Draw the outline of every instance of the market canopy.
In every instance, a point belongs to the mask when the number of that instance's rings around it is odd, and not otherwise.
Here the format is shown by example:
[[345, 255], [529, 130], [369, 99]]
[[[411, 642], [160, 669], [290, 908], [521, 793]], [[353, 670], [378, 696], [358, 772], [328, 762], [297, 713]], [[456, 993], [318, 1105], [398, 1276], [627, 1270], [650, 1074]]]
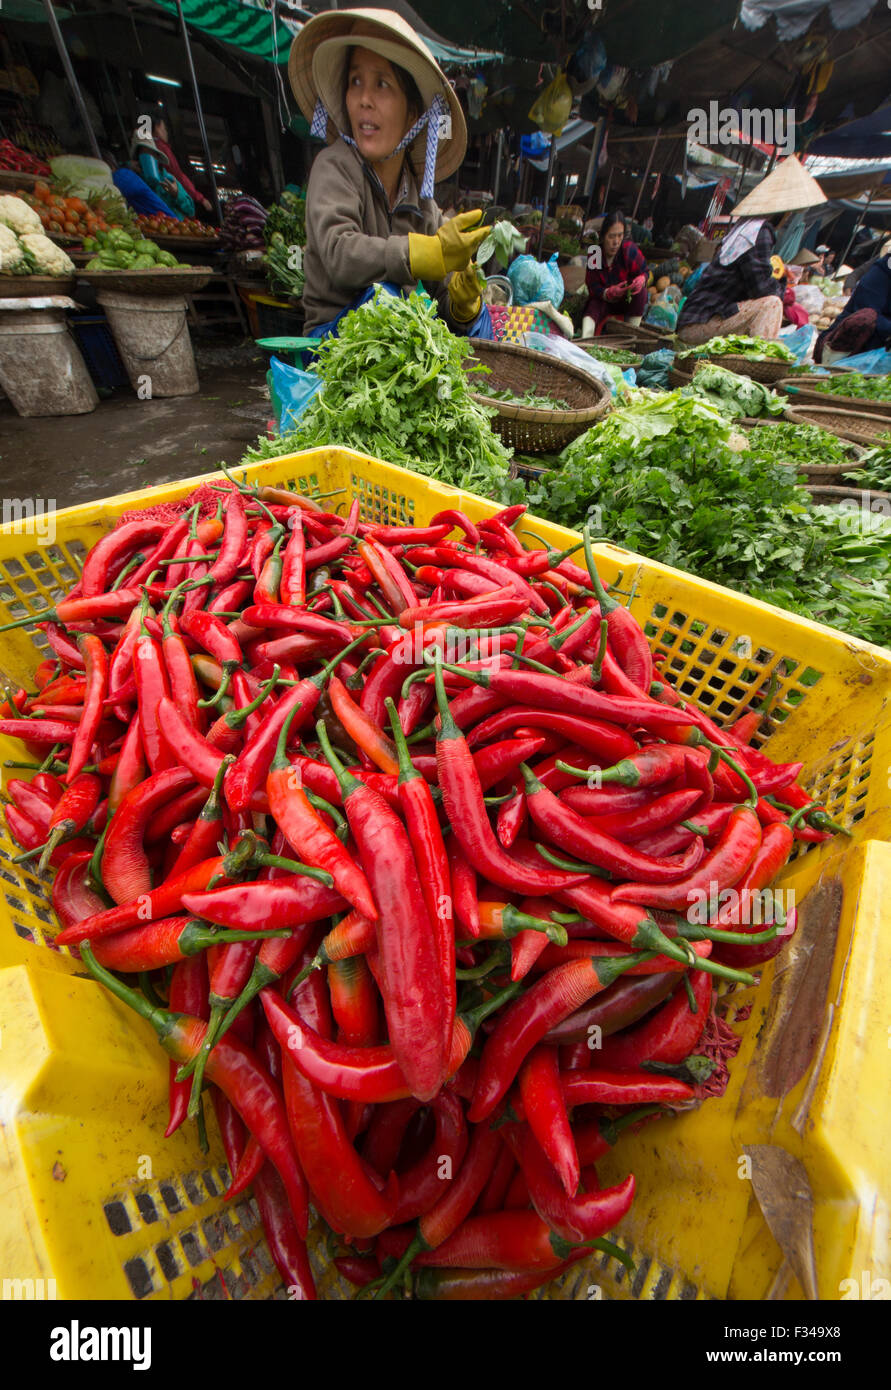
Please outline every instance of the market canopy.
[[[280, 65], [286, 65], [292, 40], [304, 25], [300, 20], [288, 18], [279, 7], [276, 12], [261, 0], [182, 0], [182, 9], [187, 22], [215, 39], [258, 57]], [[502, 57], [500, 53], [455, 45], [425, 35], [424, 40], [442, 66], [493, 61]], [[157, 5], [174, 15], [178, 13], [176, 0], [153, 0]]]

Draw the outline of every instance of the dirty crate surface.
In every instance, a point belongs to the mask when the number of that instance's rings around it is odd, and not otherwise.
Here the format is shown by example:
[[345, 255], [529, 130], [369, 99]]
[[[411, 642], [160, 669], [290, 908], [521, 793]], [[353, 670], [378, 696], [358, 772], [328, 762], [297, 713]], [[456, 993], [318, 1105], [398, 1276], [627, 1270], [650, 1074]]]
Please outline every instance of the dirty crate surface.
[[[636, 1262], [633, 1275], [605, 1254], [577, 1268], [542, 1294], [557, 1299], [839, 1298], [842, 1279], [889, 1277], [887, 1172], [891, 1171], [891, 1143], [884, 1114], [891, 1064], [887, 1035], [891, 863], [889, 789], [891, 654], [606, 544], [595, 547], [602, 575], [626, 595], [677, 688], [722, 723], [730, 722], [774, 673], [780, 688], [762, 744], [777, 760], [804, 760], [803, 779], [852, 835], [800, 850], [779, 883], [797, 895], [800, 931], [753, 987], [725, 992], [720, 1008], [742, 1040], [726, 1094], [692, 1112], [645, 1127], [600, 1165], [604, 1184], [635, 1171], [639, 1195], [615, 1237]], [[228, 1174], [211, 1112], [208, 1117], [209, 1153], [202, 1155], [192, 1131], [165, 1140], [167, 1063], [149, 1028], [97, 988], [66, 952], [47, 949], [55, 929], [47, 884], [11, 860], [15, 850], [3, 823], [0, 838], [3, 910], [0, 931], [0, 1002], [2, 1105], [0, 1277], [55, 1280], [59, 1298], [288, 1297], [267, 1253], [255, 1205], [249, 1196], [228, 1206], [220, 1199]], [[239, 469], [248, 480], [298, 488], [342, 513], [358, 495], [364, 520], [423, 525], [443, 507], [461, 507], [477, 520], [497, 510], [496, 504], [349, 451], [326, 448]], [[0, 621], [42, 609], [72, 583], [90, 546], [125, 512], [186, 496], [202, 480], [196, 478], [56, 513], [56, 535], [44, 546], [11, 525], [0, 529]], [[30, 634], [19, 630], [0, 636], [0, 672], [16, 684], [26, 683], [42, 653]], [[517, 528], [528, 544], [571, 545], [574, 533], [531, 517]], [[318, 1240], [309, 1246], [321, 1297], [348, 1297]], [[0, 758], [17, 757], [21, 745], [0, 737]]]

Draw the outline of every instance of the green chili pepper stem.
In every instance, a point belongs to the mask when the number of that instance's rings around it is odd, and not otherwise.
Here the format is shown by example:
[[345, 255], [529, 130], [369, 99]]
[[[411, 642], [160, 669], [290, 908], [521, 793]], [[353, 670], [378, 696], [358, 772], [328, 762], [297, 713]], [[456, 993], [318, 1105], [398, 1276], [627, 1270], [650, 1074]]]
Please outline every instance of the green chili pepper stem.
[[602, 618], [600, 623], [599, 644], [596, 658], [591, 667], [591, 683], [596, 684], [601, 680], [603, 663], [606, 656], [608, 632], [608, 623], [606, 618]]
[[598, 573], [594, 557], [589, 524], [586, 521], [583, 531], [583, 541], [586, 565], [593, 588], [601, 607], [601, 611], [604, 616], [619, 606], [616, 600], [609, 598]]
[[721, 748], [716, 745], [711, 745], [717, 749], [718, 755], [727, 765], [745, 784], [749, 792], [749, 796], [743, 804], [748, 806], [754, 811], [757, 806], [759, 795], [751, 778], [737, 762], [730, 757], [726, 749]]
[[63, 746], [62, 744], [55, 744], [43, 763], [41, 763], [39, 769], [41, 772], [48, 771], [57, 758]]
[[330, 888], [335, 884], [331, 875], [324, 870], [284, 857], [272, 854], [260, 854], [254, 861], [263, 867], [275, 867], [297, 874], [313, 878]]
[[396, 706], [392, 698], [388, 697], [384, 701], [389, 718], [394, 742], [397, 752], [399, 767], [398, 781], [400, 785], [413, 780], [417, 780], [421, 775], [413, 765], [403, 729], [400, 722]]
[[755, 984], [754, 977], [748, 972], [736, 970], [704, 957], [697, 956], [684, 938], [672, 939], [667, 936], [652, 918], [646, 918], [639, 923], [632, 944], [667, 956], [694, 968], [721, 978], [749, 985]]
[[679, 823], [684, 827], [696, 835], [706, 838], [711, 833], [708, 827], [698, 825], [688, 820], [684, 820]]
[[338, 808], [328, 801], [312, 791], [305, 789], [305, 793], [310, 803], [316, 810], [325, 811], [335, 822], [335, 833], [344, 843], [349, 836], [349, 829], [347, 821]]
[[611, 878], [610, 874], [601, 867], [591, 864], [577, 863], [560, 856], [541, 844], [536, 844], [535, 847], [540, 856], [555, 867], [561, 868], [568, 872], [592, 875], [605, 878]]
[[[515, 649], [514, 654], [514, 659], [519, 661], [533, 670], [552, 676], [557, 674], [554, 669], [529, 657], [522, 654]], [[463, 673], [469, 677], [470, 673]]]
[[794, 811], [789, 817], [788, 824], [793, 830], [801, 819], [819, 806], [819, 802], [814, 801]]
[[504, 965], [507, 959], [505, 951], [499, 945], [480, 965], [466, 968], [456, 967], [455, 974], [458, 980], [475, 980], [483, 978], [492, 972], [499, 964]]
[[114, 995], [147, 1021], [155, 1030], [162, 1041], [172, 1030], [181, 1015], [175, 1014], [153, 1005], [137, 991], [129, 987], [98, 963], [92, 953], [90, 942], [87, 940], [80, 943], [78, 948], [80, 956], [92, 975]]
[[742, 933], [738, 931], [725, 931], [708, 926], [686, 923], [678, 928], [679, 934], [688, 940], [709, 940], [739, 945], [748, 945], [759, 944], [775, 938], [782, 923], [776, 920], [761, 933]]
[[568, 937], [565, 927], [556, 922], [524, 913], [509, 903], [502, 911], [502, 928], [508, 937], [512, 937], [524, 930], [533, 930], [545, 934], [548, 940], [557, 945], [562, 946], [567, 945]]
[[[255, 697], [246, 705], [239, 709], [233, 709], [224, 716], [226, 724], [231, 728], [235, 729], [240, 728], [249, 716], [260, 708], [278, 682], [281, 667], [275, 664], [272, 674]], [[219, 690], [213, 699], [219, 698]], [[227, 673], [223, 683], [229, 678]], [[300, 708], [300, 704], [295, 708]]]
[[146, 557], [141, 553], [137, 553], [132, 557], [122, 569], [111, 586], [111, 592], [117, 591], [123, 585], [124, 579], [144, 562]]

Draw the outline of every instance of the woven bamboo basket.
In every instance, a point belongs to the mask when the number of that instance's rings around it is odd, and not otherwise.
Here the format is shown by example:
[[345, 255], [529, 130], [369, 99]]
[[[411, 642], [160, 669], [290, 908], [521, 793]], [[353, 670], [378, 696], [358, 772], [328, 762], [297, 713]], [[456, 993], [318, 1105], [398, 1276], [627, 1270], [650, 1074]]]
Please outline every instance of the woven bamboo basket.
[[51, 275], [30, 275], [26, 276], [0, 275], [0, 299], [55, 295], [69, 295], [74, 291], [75, 277], [69, 274], [55, 276]]
[[[491, 424], [501, 435], [506, 445], [521, 453], [556, 453], [607, 413], [611, 400], [609, 389], [584, 371], [547, 354], [513, 345], [479, 339], [473, 341], [473, 352], [465, 361], [466, 370], [479, 363], [491, 370], [485, 381], [497, 390], [507, 390], [519, 396], [530, 390], [541, 396], [552, 396], [568, 403], [565, 409], [538, 408], [496, 400], [475, 392], [474, 400], [497, 411]], [[475, 379], [470, 376], [471, 389]]]
[[669, 385], [674, 388], [688, 386], [692, 383], [693, 375], [692, 371], [688, 373], [672, 364], [669, 369]]
[[869, 447], [876, 444], [884, 433], [891, 433], [891, 418], [862, 412], [808, 404], [789, 406], [784, 412], [784, 419], [795, 422], [814, 424], [854, 443]]
[[741, 355], [729, 354], [707, 354], [705, 360], [739, 374], [748, 376], [754, 380], [767, 385], [778, 381], [788, 373], [790, 363], [767, 359], [749, 359]]
[[806, 402], [821, 406], [831, 406], [860, 413], [880, 415], [888, 420], [888, 428], [891, 429], [891, 401], [875, 401], [834, 393], [830, 394], [812, 389], [807, 383], [818, 378], [809, 376], [793, 377], [785, 376], [777, 382], [777, 387], [795, 398], [796, 402]]
[[182, 266], [162, 269], [89, 271], [80, 271], [78, 275], [99, 290], [115, 290], [126, 293], [149, 296], [170, 295], [195, 292], [206, 285], [214, 271], [209, 267]]
[[891, 505], [891, 493], [854, 487], [808, 483], [806, 488], [817, 503], [837, 504], [844, 502], [854, 502], [858, 508], [871, 509], [871, 504], [876, 501]]

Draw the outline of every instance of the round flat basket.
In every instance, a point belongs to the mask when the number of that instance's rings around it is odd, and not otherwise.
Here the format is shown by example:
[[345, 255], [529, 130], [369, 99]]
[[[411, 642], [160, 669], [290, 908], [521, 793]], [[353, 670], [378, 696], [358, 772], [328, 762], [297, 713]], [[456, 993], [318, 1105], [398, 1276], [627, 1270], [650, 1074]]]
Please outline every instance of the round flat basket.
[[874, 401], [852, 396], [846, 396], [839, 393], [828, 393], [813, 389], [808, 383], [820, 379], [815, 376], [787, 377], [780, 378], [777, 384], [779, 388], [795, 399], [795, 404], [804, 403], [827, 407], [837, 407], [843, 410], [882, 416], [888, 420], [891, 429], [891, 401]]
[[756, 381], [767, 384], [777, 382], [788, 373], [790, 363], [767, 359], [751, 359], [735, 354], [710, 354], [704, 359], [715, 365], [721, 366], [738, 374], [745, 375]]
[[877, 499], [891, 503], [891, 493], [845, 486], [829, 485], [814, 482], [807, 484], [807, 489], [815, 502], [822, 504], [836, 504], [853, 501], [858, 509], [870, 510], [872, 502]]
[[[550, 395], [567, 402], [567, 409], [531, 408], [521, 403], [497, 401], [483, 394], [473, 393], [477, 402], [497, 410], [491, 422], [508, 446], [521, 453], [547, 453], [559, 451], [608, 412], [611, 400], [609, 389], [584, 371], [547, 354], [513, 345], [473, 339], [473, 353], [465, 359], [465, 371], [480, 363], [491, 371], [485, 382], [496, 390], [506, 390], [520, 397], [529, 390], [540, 396]], [[473, 389], [474, 379], [472, 374], [468, 383]]]
[[68, 295], [73, 292], [75, 280], [72, 274], [59, 275], [61, 276], [41, 275], [15, 276], [11, 275], [0, 275], [0, 299], [53, 295]]
[[646, 336], [657, 336], [653, 330], [643, 330], [641, 325], [633, 326], [624, 321], [617, 318], [606, 318], [603, 327], [603, 335], [632, 337], [637, 335]]
[[11, 170], [0, 170], [0, 193], [4, 193], [8, 190], [33, 190], [39, 182], [47, 182], [51, 176]]
[[194, 267], [189, 266], [157, 270], [153, 269], [135, 270], [81, 271], [79, 276], [98, 289], [116, 290], [137, 295], [158, 296], [195, 292], [207, 284], [213, 272], [210, 267]]
[[668, 378], [670, 387], [677, 388], [687, 386], [692, 384], [693, 372], [686, 372], [672, 364], [669, 368]]
[[870, 447], [879, 442], [882, 435], [891, 432], [891, 417], [884, 417], [864, 412], [858, 412], [823, 406], [816, 406], [809, 404], [789, 406], [784, 412], [784, 418], [792, 422], [813, 424], [854, 443]]

